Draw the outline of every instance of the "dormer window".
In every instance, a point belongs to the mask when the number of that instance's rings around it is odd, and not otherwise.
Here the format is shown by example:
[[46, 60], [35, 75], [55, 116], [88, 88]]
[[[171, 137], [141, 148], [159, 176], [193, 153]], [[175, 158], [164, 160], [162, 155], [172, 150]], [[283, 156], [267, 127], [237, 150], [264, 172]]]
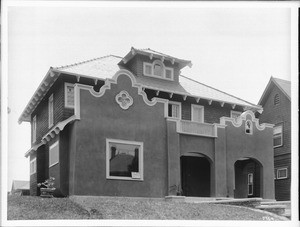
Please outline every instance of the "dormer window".
[[154, 71], [154, 76], [162, 77], [163, 75], [163, 67], [160, 63], [159, 65], [159, 62], [156, 62], [153, 67]]
[[143, 65], [143, 72], [145, 76], [147, 76], [164, 79], [169, 80], [173, 80], [174, 74], [174, 72], [173, 68], [165, 67], [165, 66], [162, 61], [158, 60], [156, 60], [152, 63], [153, 64], [144, 62]]

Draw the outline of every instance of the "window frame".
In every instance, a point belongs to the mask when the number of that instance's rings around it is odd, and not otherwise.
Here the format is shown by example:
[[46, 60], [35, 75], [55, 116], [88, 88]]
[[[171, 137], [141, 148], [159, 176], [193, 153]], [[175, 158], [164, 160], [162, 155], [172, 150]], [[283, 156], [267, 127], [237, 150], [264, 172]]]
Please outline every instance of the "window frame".
[[[279, 124], [275, 124], [275, 126], [273, 128], [273, 148], [282, 147], [283, 145], [283, 123], [277, 123]], [[274, 131], [276, 127], [281, 127], [281, 131], [280, 135], [281, 139], [281, 144], [275, 146], [274, 143], [274, 138], [275, 136]]]
[[[204, 106], [195, 104], [191, 104], [191, 121], [194, 122], [200, 123], [204, 123]], [[201, 121], [200, 122], [195, 120], [194, 117], [194, 111], [193, 113], [194, 108], [196, 108], [200, 109], [202, 113], [201, 117]]]
[[[167, 80], [172, 81], [174, 81], [174, 69], [170, 67], [166, 67], [164, 63], [162, 61], [158, 60], [154, 60], [152, 63], [144, 62], [143, 63], [143, 72], [144, 76], [147, 76], [155, 78]], [[162, 76], [156, 76], [154, 73], [154, 65], [157, 64], [161, 65], [163, 72], [162, 71]], [[166, 70], [170, 70], [171, 72], [171, 78], [167, 78], [166, 75]], [[151, 68], [151, 74], [146, 73], [146, 66], [150, 66]]]
[[[65, 104], [64, 102], [64, 107], [67, 108], [74, 109], [75, 103], [75, 97], [74, 84], [65, 82], [64, 85], [64, 97], [65, 95], [64, 100]], [[68, 105], [68, 99], [67, 90], [68, 86], [72, 86], [73, 88], [74, 103], [72, 107], [72, 105]]]
[[[139, 181], [143, 181], [144, 179], [144, 165], [143, 152], [144, 154], [143, 147], [143, 142], [135, 141], [123, 140], [106, 138], [106, 179], [113, 180], [120, 180]], [[121, 144], [131, 145], [135, 146], [139, 146], [139, 170], [140, 178], [136, 178], [123, 176], [110, 176], [110, 163], [109, 161], [110, 143]]]
[[54, 124], [54, 103], [53, 94], [51, 94], [48, 99], [48, 128], [52, 127]]
[[[49, 147], [49, 168], [59, 163], [59, 156], [60, 152], [59, 145], [59, 140], [57, 141], [50, 146]], [[54, 162], [52, 164], [50, 163], [51, 157], [50, 159], [51, 149], [53, 149], [55, 147], [58, 146], [58, 154], [57, 158], [58, 156], [58, 161]]]
[[[37, 169], [37, 164], [36, 157], [31, 160], [30, 161], [30, 175], [35, 174]], [[33, 166], [33, 170], [31, 167], [32, 163], [34, 163]]]
[[[288, 168], [287, 167], [283, 167], [281, 168], [277, 168], [276, 175], [276, 179], [280, 180], [281, 179], [287, 179], [288, 177]], [[281, 171], [284, 170], [286, 174], [284, 177], [279, 177], [279, 171]]]
[[[181, 120], [182, 114], [181, 115], [182, 109], [181, 102], [171, 101], [169, 101], [167, 105], [168, 105], [167, 114], [168, 118]], [[179, 115], [178, 119], [177, 117], [172, 117], [174, 116], [170, 117], [168, 111], [169, 113], [169, 107], [170, 103], [171, 105], [175, 104], [173, 105], [179, 105]]]
[[37, 128], [37, 119], [36, 115], [35, 115], [32, 120], [32, 141], [33, 143], [36, 142]]

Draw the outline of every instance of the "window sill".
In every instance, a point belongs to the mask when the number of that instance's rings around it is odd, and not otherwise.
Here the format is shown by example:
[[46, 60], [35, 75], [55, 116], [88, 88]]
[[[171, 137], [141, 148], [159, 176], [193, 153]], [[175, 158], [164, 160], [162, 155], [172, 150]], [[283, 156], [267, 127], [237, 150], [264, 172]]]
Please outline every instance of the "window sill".
[[138, 178], [134, 179], [136, 178], [126, 177], [121, 177], [107, 176], [106, 179], [109, 180], [118, 180], [133, 181], [143, 181], [143, 178]]

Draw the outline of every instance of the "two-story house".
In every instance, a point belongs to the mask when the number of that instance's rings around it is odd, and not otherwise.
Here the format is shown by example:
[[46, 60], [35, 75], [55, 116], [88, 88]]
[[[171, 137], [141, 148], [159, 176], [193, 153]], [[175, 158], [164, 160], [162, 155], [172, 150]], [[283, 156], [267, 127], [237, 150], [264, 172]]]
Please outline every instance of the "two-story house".
[[273, 124], [260, 124], [254, 113], [263, 111], [261, 107], [181, 75], [180, 70], [187, 66], [191, 66], [191, 61], [181, 59], [148, 49], [132, 48], [126, 56], [118, 57], [112, 55], [58, 68], [50, 68], [18, 120], [32, 123], [32, 146], [24, 155], [30, 158], [30, 185], [31, 195], [39, 195], [37, 183], [42, 182], [49, 177], [55, 177], [56, 194], [65, 196], [74, 195], [127, 196], [144, 197], [161, 197], [180, 194], [187, 196], [212, 197], [233, 197], [240, 198], [253, 197], [274, 198]]
[[260, 121], [269, 123], [274, 124], [274, 133], [273, 137], [274, 143], [274, 152], [275, 192], [275, 196], [276, 200], [284, 201], [285, 200], [290, 200], [291, 174], [291, 83], [292, 82], [272, 77], [271, 77], [259, 101], [259, 105], [262, 105], [264, 110], [259, 117]]

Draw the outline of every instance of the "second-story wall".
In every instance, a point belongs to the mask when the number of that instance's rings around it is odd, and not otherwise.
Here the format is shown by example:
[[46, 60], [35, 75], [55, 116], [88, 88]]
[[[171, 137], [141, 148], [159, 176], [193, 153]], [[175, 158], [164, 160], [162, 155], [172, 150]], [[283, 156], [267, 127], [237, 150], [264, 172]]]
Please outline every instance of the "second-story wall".
[[[31, 123], [34, 116], [36, 116], [36, 123], [37, 121], [36, 130], [36, 141], [31, 140], [32, 145], [40, 143], [43, 136], [54, 126], [58, 123], [68, 118], [74, 114], [74, 108], [69, 108], [65, 106], [65, 83], [69, 83], [73, 84], [78, 83], [78, 79], [74, 76], [68, 75], [61, 75], [54, 83], [49, 90], [37, 107], [33, 112], [31, 116]], [[95, 86], [94, 80], [81, 77], [79, 83], [94, 86], [94, 88], [97, 92], [104, 83], [104, 82], [99, 80]], [[48, 107], [49, 97], [53, 94], [53, 125], [49, 128], [49, 105]], [[33, 130], [31, 126], [31, 138], [33, 137]]]

